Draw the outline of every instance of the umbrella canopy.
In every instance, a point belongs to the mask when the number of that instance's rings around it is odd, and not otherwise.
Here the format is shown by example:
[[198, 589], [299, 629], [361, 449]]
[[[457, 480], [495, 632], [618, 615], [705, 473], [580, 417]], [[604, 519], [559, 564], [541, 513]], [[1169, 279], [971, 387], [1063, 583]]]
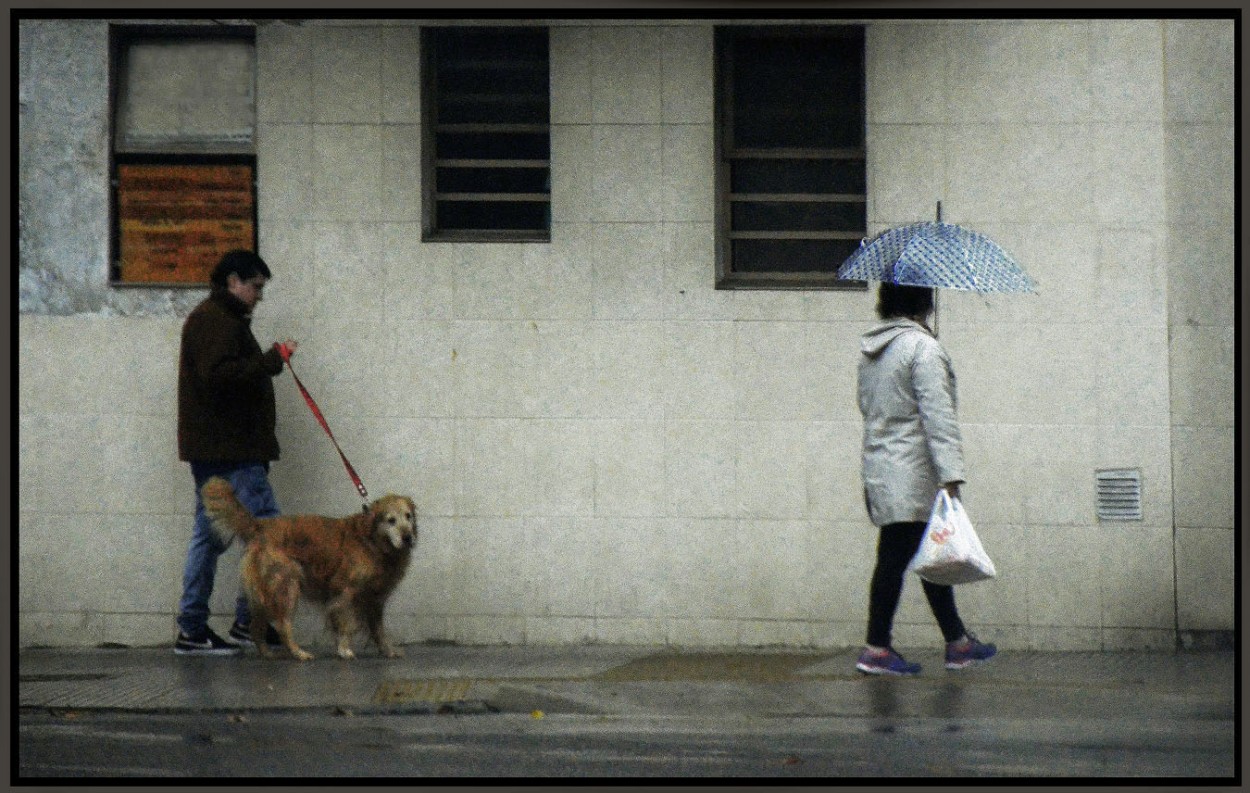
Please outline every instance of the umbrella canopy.
[[983, 235], [958, 225], [938, 221], [919, 223], [892, 228], [863, 243], [841, 266], [837, 273], [838, 279], [881, 281], [897, 284], [978, 292], [1034, 292], [1034, 283], [1010, 255], [997, 244]]

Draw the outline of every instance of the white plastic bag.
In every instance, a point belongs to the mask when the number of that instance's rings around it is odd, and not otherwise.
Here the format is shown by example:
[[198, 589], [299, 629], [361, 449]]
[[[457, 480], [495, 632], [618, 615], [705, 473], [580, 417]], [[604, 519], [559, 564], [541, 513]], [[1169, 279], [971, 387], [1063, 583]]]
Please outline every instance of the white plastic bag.
[[924, 579], [937, 584], [950, 585], [969, 583], [994, 578], [996, 574], [995, 566], [986, 553], [960, 501], [951, 498], [943, 487], [937, 494], [922, 541], [908, 568]]

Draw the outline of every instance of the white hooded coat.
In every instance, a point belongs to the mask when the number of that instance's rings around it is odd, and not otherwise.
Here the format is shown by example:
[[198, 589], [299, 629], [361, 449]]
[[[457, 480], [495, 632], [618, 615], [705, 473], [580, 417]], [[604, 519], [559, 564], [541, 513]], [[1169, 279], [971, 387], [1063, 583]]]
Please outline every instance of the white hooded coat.
[[924, 522], [928, 519], [936, 493], [941, 485], [965, 481], [960, 433], [956, 412], [955, 377], [950, 359], [936, 338], [922, 325], [910, 319], [896, 318], [886, 321], [862, 336], [858, 378], [858, 401], [864, 420], [862, 476], [870, 519], [877, 526], [903, 522]]

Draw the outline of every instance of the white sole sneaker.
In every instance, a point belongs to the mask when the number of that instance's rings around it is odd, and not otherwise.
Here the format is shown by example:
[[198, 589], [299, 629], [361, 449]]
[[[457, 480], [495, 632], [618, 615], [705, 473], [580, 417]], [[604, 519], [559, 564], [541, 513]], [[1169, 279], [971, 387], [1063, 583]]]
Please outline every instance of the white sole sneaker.
[[194, 641], [185, 636], [180, 634], [176, 640], [174, 651], [176, 655], [191, 656], [220, 656], [237, 655], [242, 652], [242, 648], [237, 645], [225, 643], [217, 643], [209, 639], [199, 642]]

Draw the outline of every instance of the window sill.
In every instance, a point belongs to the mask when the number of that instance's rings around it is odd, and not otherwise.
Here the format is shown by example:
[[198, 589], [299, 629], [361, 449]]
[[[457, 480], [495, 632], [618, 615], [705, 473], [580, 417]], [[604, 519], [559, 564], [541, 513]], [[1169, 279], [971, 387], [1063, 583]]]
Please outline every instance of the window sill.
[[850, 281], [839, 279], [832, 275], [805, 273], [769, 273], [767, 274], [735, 274], [719, 276], [715, 285], [716, 290], [826, 291], [853, 292], [862, 292], [867, 290], [867, 283], [862, 281]]
[[538, 231], [506, 230], [508, 231], [448, 231], [425, 233], [421, 241], [429, 243], [551, 243], [551, 232]]

